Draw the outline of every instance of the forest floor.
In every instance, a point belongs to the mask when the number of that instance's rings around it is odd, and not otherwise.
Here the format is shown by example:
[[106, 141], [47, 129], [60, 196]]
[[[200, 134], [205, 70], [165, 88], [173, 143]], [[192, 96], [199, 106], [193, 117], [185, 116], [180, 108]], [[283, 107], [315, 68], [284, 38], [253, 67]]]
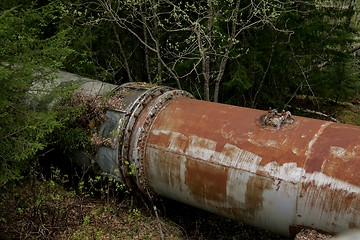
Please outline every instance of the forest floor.
[[[133, 193], [126, 193], [122, 191], [115, 193], [101, 191], [106, 194], [95, 193], [88, 190], [80, 193], [67, 185], [57, 173], [52, 177], [44, 179], [41, 174], [24, 179], [15, 184], [0, 187], [0, 238], [5, 239], [136, 239], [215, 240], [276, 240], [290, 239], [242, 223], [225, 218], [173, 201], [165, 199], [152, 203]], [[328, 103], [323, 103], [322, 107], [327, 115], [331, 116], [341, 122], [360, 125], [360, 100], [354, 99], [354, 103], [332, 105]], [[312, 231], [303, 231], [294, 239], [301, 240], [330, 239], [331, 236], [325, 235]], [[155, 205], [157, 210], [153, 210]]]
[[[120, 195], [96, 196], [89, 196], [85, 194], [79, 194], [52, 180], [29, 179], [16, 186], [6, 187], [2, 189], [0, 201], [0, 227], [1, 239], [158, 239], [193, 240], [197, 239], [204, 240], [245, 240], [249, 239], [258, 240], [283, 240], [288, 239], [267, 231], [262, 230], [242, 223], [215, 215], [171, 200], [163, 199], [155, 203], [151, 203], [141, 197], [131, 193], [124, 193]], [[155, 205], [157, 210], [153, 210]]]
[[290, 109], [294, 115], [297, 115], [306, 117], [326, 120], [331, 121], [336, 121], [340, 123], [343, 123], [355, 125], [360, 125], [360, 94], [359, 96], [354, 97], [347, 102], [335, 102], [331, 100], [323, 100], [313, 97], [298, 96], [298, 98], [294, 99], [293, 104], [294, 107], [290, 107]]

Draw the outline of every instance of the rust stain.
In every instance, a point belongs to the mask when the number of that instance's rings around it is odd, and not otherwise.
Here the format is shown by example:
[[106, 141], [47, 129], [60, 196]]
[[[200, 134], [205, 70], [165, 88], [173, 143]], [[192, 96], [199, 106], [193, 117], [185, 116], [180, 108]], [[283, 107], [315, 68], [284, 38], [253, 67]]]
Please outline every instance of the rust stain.
[[[305, 168], [307, 172], [311, 173], [316, 172], [320, 172], [323, 164], [326, 159], [322, 158], [314, 157], [316, 156], [312, 154], [312, 156], [306, 163], [306, 164]], [[319, 153], [322, 155], [324, 155], [324, 153]]]
[[[277, 131], [264, 130], [256, 124], [258, 118], [265, 112], [257, 110], [212, 103], [183, 98], [172, 100], [168, 105], [157, 117], [152, 129], [166, 130], [170, 132], [178, 132], [188, 137], [195, 136], [217, 142], [214, 151], [221, 153], [227, 143], [249, 152], [255, 153], [261, 158], [260, 167], [275, 162], [279, 166], [289, 162], [294, 162], [298, 167], [302, 167], [308, 172], [322, 172], [360, 186], [360, 175], [353, 171], [360, 168], [359, 156], [360, 152], [360, 131], [358, 127], [305, 118], [294, 116], [296, 122], [291, 129], [281, 129]], [[159, 135], [158, 137], [150, 137], [150, 142], [167, 147], [171, 145], [168, 139], [164, 141]], [[184, 140], [176, 144], [183, 150], [187, 149], [189, 141]]]
[[168, 132], [162, 131], [153, 131], [150, 136], [151, 143], [152, 142], [156, 142], [158, 146], [165, 147], [163, 148], [168, 148], [170, 144], [170, 137]]
[[[159, 150], [158, 158], [168, 162], [173, 160], [160, 157], [163, 151], [186, 158], [180, 170], [185, 171], [183, 177], [174, 181], [181, 181], [185, 188], [178, 191], [188, 194], [185, 198], [192, 204], [220, 214], [249, 222], [256, 225], [268, 225], [255, 222], [265, 217], [259, 215], [262, 210], [267, 211], [271, 203], [263, 204], [269, 194], [277, 194], [283, 190], [277, 181], [294, 184], [299, 191], [288, 193], [296, 196], [296, 206], [293, 210], [298, 217], [298, 221], [288, 224], [315, 226], [331, 230], [343, 227], [338, 224], [337, 219], [352, 226], [359, 226], [359, 218], [355, 215], [360, 212], [360, 173], [360, 127], [346, 125], [294, 116], [296, 123], [290, 128], [282, 128], [277, 131], [272, 131], [259, 127], [256, 123], [263, 111], [205, 102], [183, 98], [179, 98], [170, 102], [156, 117], [147, 140], [147, 145]], [[227, 186], [236, 180], [227, 175], [236, 169], [250, 175], [242, 180], [242, 189], [233, 187], [231, 191], [237, 191], [232, 195], [227, 192]], [[157, 174], [164, 176], [174, 167], [160, 161], [158, 167], [163, 169]], [[316, 223], [318, 218], [328, 223], [329, 228]], [[167, 179], [169, 185], [173, 185], [173, 180]]]
[[[172, 133], [171, 139], [168, 141], [170, 141], [169, 148], [176, 152], [183, 153], [185, 152], [185, 149], [187, 149], [189, 144], [188, 137], [184, 136], [180, 134], [174, 133]], [[167, 142], [167, 140], [164, 141]]]
[[311, 138], [318, 129], [322, 122], [318, 121], [312, 122], [307, 119], [298, 117], [293, 117], [297, 119], [296, 127], [288, 130], [280, 129], [280, 131], [276, 132], [264, 130], [256, 131], [250, 135], [248, 141], [242, 146], [246, 149], [252, 149], [250, 150], [263, 158], [259, 165], [263, 166], [274, 162], [280, 165], [287, 163], [292, 162], [296, 163], [297, 166], [302, 167], [305, 165], [306, 159], [305, 155], [308, 144]]
[[306, 161], [305, 167], [306, 171], [311, 173], [314, 172], [319, 172], [321, 171], [321, 167], [326, 159], [321, 157], [321, 158], [314, 157], [314, 153], [313, 149], [317, 142], [319, 138], [320, 138], [324, 131], [330, 124], [329, 122], [322, 124], [319, 129], [315, 134], [313, 137], [309, 142], [305, 153]]
[[161, 152], [160, 154], [160, 151], [156, 152], [156, 150], [152, 149], [154, 155], [155, 152], [156, 154], [156, 168], [151, 168], [151, 171], [150, 169], [148, 165], [147, 164], [147, 169], [146, 173], [150, 173], [148, 172], [153, 171], [156, 173], [152, 173], [154, 177], [153, 180], [155, 182], [162, 182], [168, 184], [169, 187], [175, 187], [179, 185], [180, 181], [180, 162], [181, 156], [179, 155], [175, 155], [165, 152]]
[[168, 149], [174, 152], [182, 154], [184, 153], [187, 148], [188, 150], [189, 144], [189, 138], [180, 133], [167, 131], [156, 130], [151, 132], [150, 137], [150, 141], [147, 142], [151, 143], [149, 142], [155, 142], [157, 146]]
[[332, 124], [326, 128], [314, 145], [304, 170], [310, 173], [315, 172], [321, 172], [336, 179], [338, 179], [357, 186], [360, 186], [360, 175], [358, 172], [360, 168], [360, 130], [357, 126], [346, 125]]
[[360, 199], [356, 193], [350, 193], [346, 190], [336, 189], [332, 189], [328, 186], [324, 186], [320, 187], [313, 186], [311, 187], [304, 187], [303, 191], [307, 188], [308, 193], [302, 192], [301, 196], [307, 196], [306, 205], [309, 205], [315, 209], [322, 211], [320, 212], [334, 213], [338, 214], [344, 212], [350, 211], [354, 213], [360, 211]]
[[250, 214], [253, 215], [259, 210], [262, 208], [264, 200], [263, 194], [265, 190], [270, 189], [272, 189], [274, 182], [272, 179], [255, 175], [251, 175], [253, 176], [250, 176], [247, 182], [246, 188], [245, 199], [246, 206]]
[[[311, 120], [304, 118], [296, 117], [296, 123], [293, 128], [286, 130], [282, 129], [276, 132], [264, 130], [256, 124], [256, 120], [264, 112], [258, 110], [229, 106], [229, 105], [210, 103], [191, 99], [179, 98], [170, 102], [165, 109], [161, 111], [154, 122], [153, 129], [162, 130], [181, 133], [185, 136], [196, 136], [200, 138], [213, 140], [216, 144], [215, 152], [221, 152], [226, 144], [231, 144], [239, 148], [256, 154], [262, 158], [261, 165], [264, 166], [271, 162], [277, 162], [279, 166], [287, 162], [296, 162], [298, 166], [303, 166], [305, 161], [304, 155], [306, 150], [307, 145], [320, 126], [324, 121]], [[165, 142], [158, 142], [159, 138], [150, 137], [150, 142], [157, 144], [161, 144], [165, 147], [170, 145]]]
[[348, 224], [352, 224], [353, 226], [360, 227], [358, 214], [360, 210], [360, 198], [358, 190], [356, 187], [352, 189], [350, 184], [330, 177], [322, 173], [315, 173], [311, 174], [307, 173], [305, 178], [314, 179], [309, 181], [307, 180], [301, 184], [301, 189], [299, 193], [299, 197], [297, 203], [297, 214], [303, 217], [298, 218], [297, 223], [306, 224], [310, 227], [314, 227], [311, 225], [320, 226], [325, 230], [329, 232], [335, 232], [348, 227], [338, 223], [341, 222]]
[[211, 159], [211, 158], [215, 152], [216, 147], [217, 143], [215, 141], [208, 139], [202, 138], [195, 136], [191, 135], [189, 138], [189, 143], [187, 147], [187, 149], [185, 149], [185, 153], [190, 156], [207, 161]]
[[228, 172], [227, 168], [221, 167], [207, 163], [199, 161], [190, 160], [186, 161], [185, 183], [194, 197], [194, 198], [201, 202], [208, 200], [216, 201], [218, 203], [224, 203], [226, 200], [227, 172]]

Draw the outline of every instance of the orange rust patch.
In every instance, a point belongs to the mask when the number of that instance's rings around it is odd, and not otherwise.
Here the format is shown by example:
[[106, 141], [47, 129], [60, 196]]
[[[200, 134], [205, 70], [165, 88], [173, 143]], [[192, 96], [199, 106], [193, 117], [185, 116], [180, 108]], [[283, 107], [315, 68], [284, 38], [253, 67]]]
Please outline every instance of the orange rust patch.
[[185, 149], [187, 149], [189, 144], [189, 141], [187, 137], [181, 136], [177, 138], [175, 138], [177, 139], [172, 142], [171, 141], [171, 145], [176, 145], [176, 148], [173, 147], [175, 146], [172, 146], [172, 149], [178, 149], [181, 152], [185, 152]]
[[332, 177], [360, 187], [360, 174], [358, 173], [360, 168], [360, 128], [350, 125], [330, 124], [322, 133], [314, 144], [309, 158], [305, 167], [305, 170], [310, 173], [318, 171]]
[[[205, 102], [192, 99], [179, 98], [170, 102], [157, 116], [152, 127], [153, 130], [181, 133], [185, 137], [195, 136], [216, 142], [216, 146], [215, 151], [221, 152], [226, 144], [230, 144], [247, 151], [255, 154], [262, 158], [260, 165], [264, 166], [271, 162], [275, 162], [279, 165], [289, 162], [296, 162], [299, 167], [303, 167], [305, 160], [305, 152], [308, 144], [321, 125], [324, 121], [295, 117], [296, 122], [291, 129], [275, 131], [267, 131], [258, 126], [256, 122], [259, 117], [265, 111], [244, 108], [221, 104]], [[169, 139], [164, 139], [163, 136], [156, 136], [150, 133], [149, 143], [165, 147], [169, 147]], [[186, 143], [179, 143], [186, 149]]]
[[179, 185], [180, 179], [180, 173], [181, 155], [178, 155], [167, 152], [161, 152], [161, 154], [158, 150], [152, 149], [151, 150], [151, 151], [156, 152], [156, 161], [152, 164], [156, 164], [150, 171], [150, 167], [146, 163], [146, 171], [144, 171], [148, 174], [151, 171], [155, 172], [155, 174], [153, 173], [152, 172], [153, 176], [154, 185], [156, 185], [156, 181], [163, 182], [167, 183], [170, 187], [173, 187]]
[[156, 142], [156, 145], [167, 148], [170, 144], [170, 136], [171, 135], [160, 132], [156, 134], [156, 135], [152, 133], [150, 134], [149, 139], [150, 140], [153, 142]]
[[226, 168], [214, 165], [209, 163], [193, 160], [187, 159], [186, 164], [185, 183], [188, 187], [195, 199], [202, 202], [206, 200], [211, 200], [222, 203], [226, 201], [226, 196], [227, 174], [228, 170]]
[[252, 175], [254, 176], [250, 176], [247, 182], [247, 186], [245, 195], [245, 199], [246, 205], [248, 210], [251, 215], [254, 215], [256, 211], [262, 208], [263, 203], [264, 199], [263, 194], [266, 189], [271, 189], [274, 182], [269, 178], [258, 176], [260, 175]]
[[[315, 154], [313, 154], [311, 158], [306, 162], [305, 168], [306, 172], [310, 173], [317, 172], [321, 172], [321, 169], [323, 164], [326, 159], [321, 157], [320, 158], [315, 156]], [[324, 156], [324, 152], [316, 152], [316, 155]]]
[[[220, 153], [226, 144], [230, 144], [238, 148], [255, 154], [261, 158], [259, 165], [264, 166], [270, 163], [275, 163], [279, 166], [293, 161], [299, 167], [305, 169], [307, 173], [322, 172], [329, 176], [360, 186], [360, 176], [357, 172], [360, 167], [360, 127], [334, 123], [325, 127], [320, 134], [319, 130], [328, 122], [324, 121], [294, 116], [296, 122], [291, 129], [281, 129], [277, 131], [267, 131], [256, 125], [256, 120], [265, 112], [257, 110], [199, 101], [193, 99], [179, 98], [170, 102], [157, 116], [152, 126], [152, 130], [170, 132], [183, 134], [184, 138], [173, 144], [178, 147], [171, 149], [187, 150], [189, 142], [189, 137], [194, 136], [216, 142], [215, 151]], [[171, 144], [171, 137], [163, 134], [156, 135], [150, 134], [147, 143], [168, 148]], [[341, 148], [346, 149], [345, 157], [339, 157], [341, 152], [334, 156], [334, 151]]]

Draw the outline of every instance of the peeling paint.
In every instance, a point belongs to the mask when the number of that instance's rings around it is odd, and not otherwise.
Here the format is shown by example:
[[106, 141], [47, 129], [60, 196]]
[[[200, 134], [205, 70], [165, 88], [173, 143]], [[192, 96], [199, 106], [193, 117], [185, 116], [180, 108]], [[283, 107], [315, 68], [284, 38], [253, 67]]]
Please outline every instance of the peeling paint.
[[359, 210], [360, 212], [360, 200], [359, 196], [360, 188], [351, 184], [345, 182], [328, 176], [322, 173], [317, 172], [315, 173], [305, 174], [297, 204], [297, 216], [302, 216], [297, 218], [296, 223], [299, 225], [310, 226], [331, 233], [335, 233], [344, 231], [348, 229], [350, 225], [353, 226], [359, 227], [360, 219]]
[[256, 139], [249, 138], [248, 141], [253, 144], [261, 147], [262, 146], [275, 148], [279, 148], [281, 147], [281, 143], [280, 145], [276, 140], [272, 140]]
[[207, 161], [211, 158], [215, 151], [216, 147], [216, 141], [215, 141], [208, 139], [202, 138], [195, 136], [190, 136], [189, 139], [189, 143], [187, 149], [185, 150], [185, 154], [188, 155], [195, 156], [200, 159], [203, 160]]
[[350, 159], [356, 157], [358, 154], [359, 156], [360, 149], [360, 145], [358, 145], [352, 148], [348, 149], [346, 149], [341, 147], [333, 146], [330, 147], [330, 154], [333, 156], [331, 157], [340, 158], [344, 160]]
[[[284, 128], [279, 131], [269, 131], [258, 126], [254, 120], [260, 115], [259, 111], [233, 107], [229, 109], [226, 105], [200, 102], [195, 100], [177, 99], [170, 103], [157, 117], [151, 129], [146, 147], [148, 166], [145, 171], [152, 190], [164, 196], [222, 215], [239, 220], [288, 236], [292, 225], [310, 227], [330, 232], [339, 232], [351, 226], [360, 226], [360, 188], [355, 183], [359, 177], [355, 176], [350, 180], [350, 175], [358, 172], [353, 168], [346, 169], [348, 177], [342, 178], [339, 172], [343, 170], [336, 159], [346, 161], [354, 166], [360, 161], [359, 154], [360, 129], [342, 128], [337, 124], [318, 120], [312, 120], [296, 117], [296, 126], [288, 129]], [[356, 134], [344, 142], [339, 139], [340, 134]], [[211, 121], [201, 121], [205, 116], [214, 116]], [[167, 174], [157, 174], [157, 170]], [[216, 115], [221, 109], [222, 115]], [[173, 163], [165, 165], [163, 161]]]
[[298, 148], [294, 147], [291, 148], [291, 149], [294, 154], [298, 156], [300, 155], [300, 150]]
[[278, 166], [276, 162], [271, 162], [273, 163], [269, 163], [263, 167], [263, 169], [259, 168], [263, 171], [269, 174], [269, 176], [273, 177], [274, 178], [283, 180], [294, 183], [298, 183], [301, 179], [301, 177], [305, 174], [305, 170], [304, 169], [297, 166], [297, 163], [292, 162], [286, 163], [281, 166]]
[[306, 157], [309, 157], [310, 154], [313, 146], [314, 144], [322, 133], [326, 127], [330, 125], [331, 123], [332, 122], [329, 122], [322, 124], [320, 128], [309, 143], [306, 151], [305, 154]]

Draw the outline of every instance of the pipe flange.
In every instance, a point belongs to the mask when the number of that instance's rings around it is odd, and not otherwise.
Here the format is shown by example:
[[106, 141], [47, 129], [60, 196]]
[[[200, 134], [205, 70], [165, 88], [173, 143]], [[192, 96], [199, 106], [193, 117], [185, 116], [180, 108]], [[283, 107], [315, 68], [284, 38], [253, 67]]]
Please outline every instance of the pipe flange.
[[131, 144], [131, 137], [134, 131], [134, 126], [138, 118], [145, 106], [155, 98], [161, 95], [171, 89], [166, 87], [160, 87], [147, 84], [145, 87], [143, 85], [135, 84], [128, 84], [124, 87], [134, 89], [147, 90], [143, 93], [127, 108], [125, 116], [122, 120], [120, 132], [122, 133], [122, 137], [118, 139], [121, 146], [119, 149], [119, 164], [122, 174], [124, 178], [124, 181], [131, 189], [133, 186], [135, 171], [134, 167], [135, 165], [131, 158], [129, 158], [130, 154]]
[[144, 168], [144, 163], [146, 144], [147, 139], [152, 125], [158, 113], [172, 100], [179, 97], [194, 98], [192, 95], [185, 91], [172, 89], [174, 90], [169, 90], [156, 98], [149, 106], [146, 111], [146, 117], [142, 121], [142, 127], [138, 129], [137, 133], [135, 134], [136, 140], [134, 143], [133, 148], [132, 156], [131, 157], [133, 160], [135, 168], [134, 170], [137, 182], [137, 185], [140, 190], [151, 199], [155, 196], [153, 192], [149, 188], [146, 179]]

